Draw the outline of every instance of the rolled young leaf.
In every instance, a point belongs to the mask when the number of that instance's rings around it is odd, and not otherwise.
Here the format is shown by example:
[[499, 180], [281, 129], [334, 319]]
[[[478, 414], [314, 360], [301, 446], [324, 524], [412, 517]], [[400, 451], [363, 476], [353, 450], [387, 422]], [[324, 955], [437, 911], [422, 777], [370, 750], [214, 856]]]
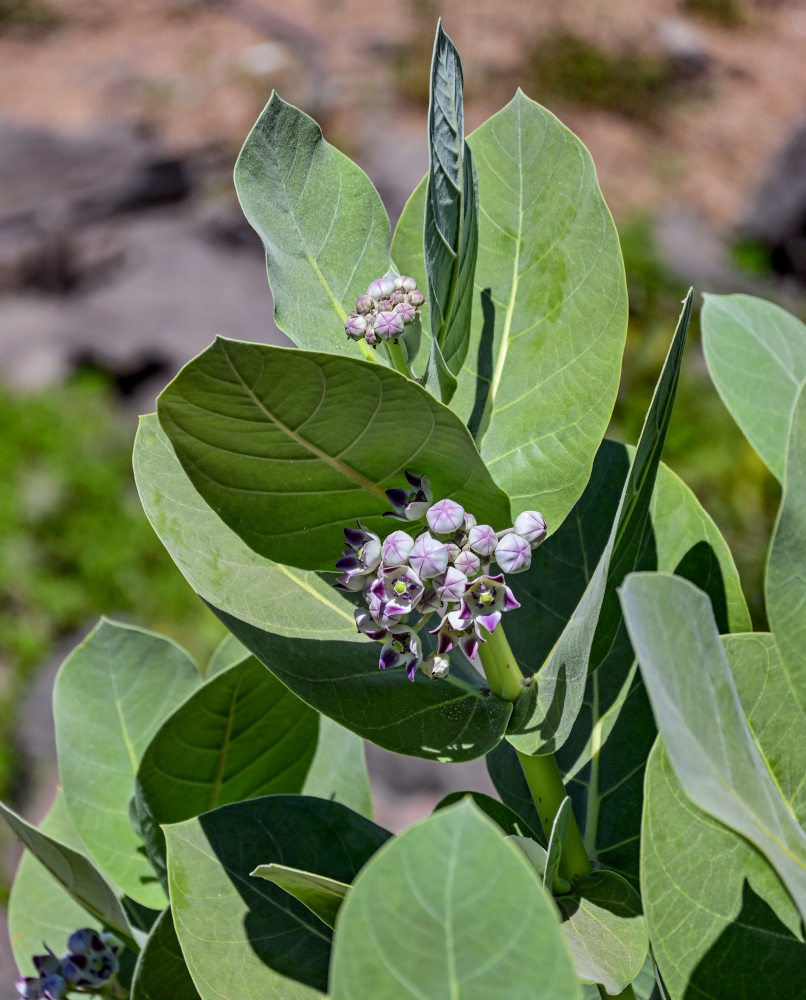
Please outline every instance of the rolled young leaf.
[[467, 504], [482, 522], [509, 523], [509, 500], [490, 477], [467, 431], [453, 414], [419, 385], [395, 371], [347, 358], [220, 339], [185, 367], [158, 398], [159, 419], [194, 487], [228, 526], [259, 554], [304, 569], [331, 571], [343, 545], [343, 529], [360, 519], [369, 529], [388, 534], [386, 489], [400, 486], [406, 468], [429, 477], [436, 495]]
[[263, 878], [279, 886], [299, 900], [330, 927], [334, 926], [337, 913], [349, 890], [350, 886], [346, 883], [317, 874], [273, 863], [259, 866], [251, 873], [253, 877]]
[[775, 304], [747, 295], [706, 295], [701, 317], [704, 354], [710, 375], [723, 401], [744, 434], [778, 481], [783, 482], [791, 411], [800, 387], [806, 379], [806, 327], [800, 320]]
[[697, 806], [746, 838], [773, 866], [801, 912], [806, 916], [806, 833], [797, 822], [773, 780], [746, 721], [706, 595], [685, 580], [663, 574], [636, 574], [629, 577], [620, 591], [625, 618], [669, 758], [686, 793]]
[[[389, 270], [389, 222], [380, 197], [368, 177], [355, 163], [324, 140], [320, 128], [310, 117], [273, 94], [246, 140], [235, 167], [235, 187], [244, 213], [263, 241], [277, 324], [299, 347], [357, 356], [357, 345], [345, 336], [344, 324], [359, 295], [365, 293], [369, 283]], [[376, 357], [368, 347], [367, 356]]]

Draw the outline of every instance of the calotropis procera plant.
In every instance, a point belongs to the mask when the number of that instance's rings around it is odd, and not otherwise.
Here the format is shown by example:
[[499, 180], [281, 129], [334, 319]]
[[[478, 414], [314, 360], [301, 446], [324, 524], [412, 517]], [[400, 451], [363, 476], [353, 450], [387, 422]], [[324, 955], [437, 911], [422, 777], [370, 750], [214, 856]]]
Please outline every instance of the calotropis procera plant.
[[[440, 27], [434, 48], [428, 128], [430, 170], [407, 204], [391, 242], [387, 215], [370, 181], [299, 111], [273, 95], [237, 159], [235, 182], [244, 212], [263, 239], [277, 322], [298, 349], [219, 340], [178, 373], [136, 435], [135, 476], [147, 516], [189, 583], [232, 633], [202, 670], [167, 638], [104, 620], [64, 662], [53, 693], [61, 791], [40, 828], [0, 805], [2, 816], [28, 848], [12, 889], [9, 918], [22, 996], [50, 998], [92, 993], [138, 1000], [313, 1000], [410, 1000], [579, 1000], [584, 997], [775, 1000], [800, 996], [806, 977], [806, 794], [806, 624], [806, 327], [777, 308], [744, 296], [710, 297], [702, 313], [705, 355], [715, 384], [743, 431], [784, 488], [765, 581], [770, 632], [753, 634], [734, 562], [717, 528], [686, 486], [661, 461], [693, 301], [689, 293], [635, 447], [603, 439], [615, 397], [628, 310], [617, 236], [584, 146], [550, 114], [521, 93], [465, 140], [459, 55]], [[397, 837], [373, 823], [362, 738], [399, 753], [449, 762], [484, 756], [498, 796], [455, 794]], [[120, 948], [91, 981], [74, 975], [74, 941], [112, 941]]]

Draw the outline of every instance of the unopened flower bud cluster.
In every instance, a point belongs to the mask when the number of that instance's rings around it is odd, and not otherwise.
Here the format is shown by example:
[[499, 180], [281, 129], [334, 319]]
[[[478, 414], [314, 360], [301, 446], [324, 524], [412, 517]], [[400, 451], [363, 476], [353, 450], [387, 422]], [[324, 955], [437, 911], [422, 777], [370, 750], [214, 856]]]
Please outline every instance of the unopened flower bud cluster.
[[[411, 488], [386, 491], [394, 510], [385, 515], [412, 522], [425, 519], [428, 529], [414, 537], [401, 530], [393, 531], [384, 541], [361, 525], [345, 530], [347, 546], [336, 567], [343, 572], [336, 586], [363, 594], [365, 604], [354, 612], [359, 631], [382, 643], [380, 669], [404, 666], [411, 681], [419, 667], [432, 677], [444, 677], [448, 673], [451, 649], [458, 648], [473, 662], [477, 660], [479, 644], [498, 626], [504, 612], [519, 606], [503, 575], [529, 569], [532, 551], [546, 538], [546, 522], [538, 511], [526, 511], [518, 515], [513, 526], [497, 532], [491, 525], [478, 524], [475, 517], [452, 499], [434, 500], [427, 478], [405, 473]], [[428, 631], [437, 637], [437, 651], [424, 661], [419, 631], [433, 617], [438, 623]], [[501, 572], [491, 574], [491, 563], [495, 562]]]
[[417, 289], [415, 278], [402, 275], [395, 277], [382, 277], [371, 282], [366, 293], [358, 297], [355, 308], [345, 323], [345, 332], [349, 338], [358, 341], [363, 339], [374, 348], [381, 340], [397, 342], [398, 338], [404, 334], [406, 327], [414, 323], [424, 299], [423, 293]]
[[82, 994], [95, 994], [104, 991], [111, 978], [118, 970], [117, 953], [120, 945], [111, 934], [99, 933], [89, 927], [71, 933], [67, 943], [67, 953], [59, 959], [46, 945], [46, 954], [33, 956], [33, 964], [39, 975], [35, 977], [19, 977], [15, 984], [17, 992], [25, 1000], [61, 1000], [75, 990]]

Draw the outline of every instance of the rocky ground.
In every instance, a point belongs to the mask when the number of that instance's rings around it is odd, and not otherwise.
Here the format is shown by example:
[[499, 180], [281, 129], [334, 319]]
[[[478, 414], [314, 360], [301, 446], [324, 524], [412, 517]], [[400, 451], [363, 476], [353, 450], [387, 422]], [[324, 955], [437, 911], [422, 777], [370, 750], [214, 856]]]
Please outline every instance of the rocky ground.
[[[56, 23], [45, 32], [31, 23], [0, 32], [0, 365], [5, 380], [26, 389], [56, 383], [81, 364], [93, 363], [113, 373], [127, 406], [147, 411], [162, 384], [216, 335], [286, 343], [273, 322], [262, 251], [235, 204], [229, 174], [236, 149], [273, 87], [322, 121], [328, 138], [356, 158], [373, 177], [394, 218], [426, 167], [424, 97], [436, 7], [427, 0], [377, 0], [370, 13], [362, 0], [228, 0], [47, 0]], [[618, 218], [651, 213], [668, 265], [702, 286], [736, 286], [725, 243], [743, 222], [757, 234], [777, 220], [771, 242], [788, 233], [787, 254], [806, 272], [802, 227], [806, 216], [806, 140], [796, 132], [806, 113], [806, 5], [796, 2], [745, 4], [745, 26], [731, 29], [687, 15], [676, 0], [653, 0], [633, 5], [593, 0], [554, 0], [532, 5], [510, 0], [445, 0], [439, 10], [464, 59], [468, 126], [476, 126], [510, 97], [516, 84], [541, 99], [530, 79], [529, 49], [558, 25], [617, 51], [639, 50], [672, 61], [682, 80], [679, 96], [642, 122], [572, 103], [544, 98], [592, 149], [603, 189]], [[379, 821], [399, 830], [452, 788], [490, 788], [483, 765], [444, 767], [400, 758], [369, 748]], [[53, 742], [48, 725], [50, 684], [62, 651], [57, 651], [32, 688], [20, 735], [34, 764], [26, 813], [35, 818], [44, 811], [53, 781]], [[12, 981], [10, 959], [0, 935], [0, 983]], [[788, 140], [789, 154], [775, 159]]]

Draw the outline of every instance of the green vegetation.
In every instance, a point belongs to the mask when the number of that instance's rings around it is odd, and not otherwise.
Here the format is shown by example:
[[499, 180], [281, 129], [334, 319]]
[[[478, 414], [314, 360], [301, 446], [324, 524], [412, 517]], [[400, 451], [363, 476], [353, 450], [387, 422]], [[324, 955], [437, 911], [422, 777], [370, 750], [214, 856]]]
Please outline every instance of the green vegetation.
[[0, 0], [0, 33], [4, 30], [19, 29], [31, 31], [43, 31], [52, 29], [62, 23], [63, 17], [59, 11], [44, 0]]
[[683, 7], [685, 12], [696, 15], [724, 27], [740, 27], [746, 24], [748, 15], [747, 4], [744, 0], [684, 0]]

